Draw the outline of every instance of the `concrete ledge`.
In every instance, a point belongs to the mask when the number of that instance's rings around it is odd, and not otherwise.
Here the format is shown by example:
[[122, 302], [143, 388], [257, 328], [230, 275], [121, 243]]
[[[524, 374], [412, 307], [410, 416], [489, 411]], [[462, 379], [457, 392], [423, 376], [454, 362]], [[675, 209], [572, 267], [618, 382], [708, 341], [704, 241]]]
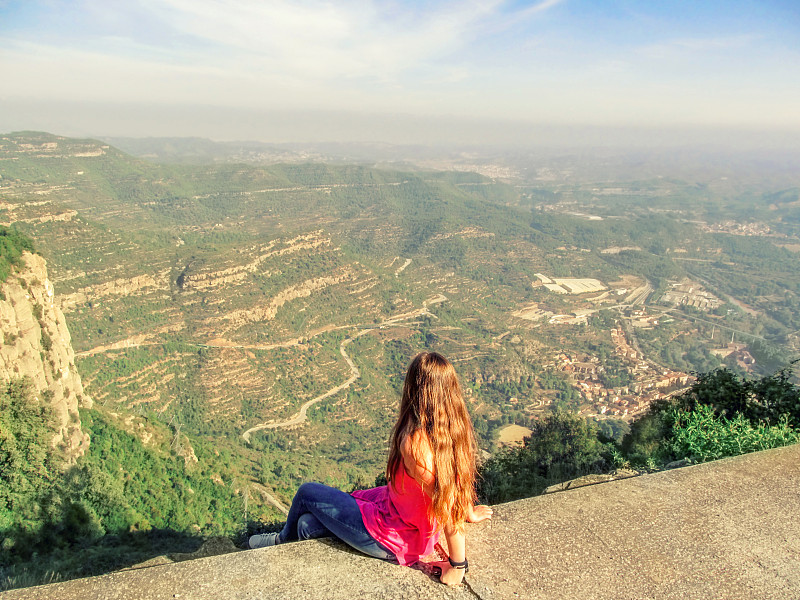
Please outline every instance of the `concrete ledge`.
[[706, 599], [798, 599], [800, 592], [800, 444], [790, 447], [498, 505], [492, 522], [470, 526], [468, 540], [471, 569], [464, 586], [448, 589], [423, 570], [395, 566], [355, 554], [336, 542], [314, 541], [243, 552], [3, 593], [3, 600], [58, 599], [62, 600], [249, 599], [456, 598], [463, 599]]
[[792, 599], [800, 599], [800, 444], [789, 447], [530, 499], [497, 507], [491, 524], [475, 526], [470, 551], [476, 564], [470, 585], [482, 598], [611, 599]]

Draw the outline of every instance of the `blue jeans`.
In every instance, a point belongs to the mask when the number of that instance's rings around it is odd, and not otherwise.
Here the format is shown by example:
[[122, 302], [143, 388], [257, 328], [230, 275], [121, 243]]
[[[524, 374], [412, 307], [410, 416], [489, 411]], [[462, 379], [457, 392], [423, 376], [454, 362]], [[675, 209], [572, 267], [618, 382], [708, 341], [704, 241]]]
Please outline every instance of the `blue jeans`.
[[389, 561], [396, 561], [395, 555], [372, 537], [365, 528], [359, 507], [355, 499], [343, 491], [317, 483], [304, 483], [298, 490], [292, 502], [285, 525], [279, 536], [281, 543], [296, 540], [302, 540], [333, 536], [341, 540], [355, 549], [370, 556]]

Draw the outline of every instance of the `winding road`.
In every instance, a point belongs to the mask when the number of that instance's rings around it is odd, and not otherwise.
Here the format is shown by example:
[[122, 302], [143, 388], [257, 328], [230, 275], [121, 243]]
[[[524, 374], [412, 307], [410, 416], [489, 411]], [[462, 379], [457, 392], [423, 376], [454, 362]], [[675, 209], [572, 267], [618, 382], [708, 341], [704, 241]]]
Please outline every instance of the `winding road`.
[[308, 408], [321, 401], [349, 387], [360, 377], [360, 371], [345, 350], [346, 346], [356, 338], [373, 330], [367, 328], [351, 338], [344, 339], [340, 345], [340, 352], [350, 368], [351, 372], [351, 376], [344, 382], [322, 394], [304, 403], [297, 414], [285, 421], [274, 423], [263, 423], [255, 426], [249, 429], [242, 434], [242, 438], [248, 443], [250, 442], [250, 435], [255, 432], [260, 430], [290, 427], [303, 423], [307, 418], [307, 414]]
[[255, 482], [251, 482], [250, 486], [260, 493], [265, 500], [276, 508], [285, 515], [288, 515], [288, 508], [282, 502], [269, 492], [265, 486]]
[[346, 351], [346, 346], [359, 337], [375, 330], [384, 328], [410, 319], [433, 314], [428, 311], [428, 306], [446, 301], [447, 297], [442, 294], [438, 295], [423, 302], [423, 308], [391, 317], [377, 325], [368, 328], [362, 329], [356, 334], [342, 341], [339, 350], [350, 369], [351, 375], [346, 381], [311, 399], [302, 404], [298, 413], [284, 421], [262, 423], [250, 428], [242, 434], [242, 438], [249, 444], [251, 434], [260, 430], [292, 427], [301, 424], [307, 420], [307, 412], [310, 407], [325, 399], [334, 395], [350, 387], [354, 382], [360, 378], [360, 371]]
[[[431, 305], [445, 302], [448, 298], [442, 294], [437, 295], [422, 302], [422, 308], [393, 316], [378, 324], [361, 329], [354, 335], [342, 341], [339, 350], [351, 371], [350, 378], [322, 394], [304, 403], [297, 414], [284, 421], [262, 423], [250, 428], [242, 434], [242, 438], [249, 444], [251, 434], [259, 430], [293, 427], [307, 421], [307, 410], [317, 403], [346, 389], [360, 378], [360, 371], [346, 351], [346, 347], [355, 339], [370, 332], [397, 324], [404, 321], [426, 315], [435, 316], [427, 309]], [[302, 336], [274, 344], [258, 345], [235, 344], [222, 340], [213, 340], [207, 343], [179, 342], [183, 345], [202, 348], [216, 348], [260, 350], [267, 350], [294, 346], [326, 332], [354, 327], [328, 325]], [[146, 336], [137, 336], [128, 339], [76, 353], [76, 357], [84, 357], [111, 351], [147, 346], [163, 345], [163, 342], [154, 342], [146, 341]]]

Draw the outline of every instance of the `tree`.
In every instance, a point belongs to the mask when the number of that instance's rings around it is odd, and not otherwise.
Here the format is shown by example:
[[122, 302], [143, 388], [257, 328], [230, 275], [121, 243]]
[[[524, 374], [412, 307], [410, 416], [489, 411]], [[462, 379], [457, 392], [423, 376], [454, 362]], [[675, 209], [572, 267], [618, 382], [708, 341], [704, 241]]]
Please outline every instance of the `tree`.
[[533, 424], [531, 435], [525, 439], [522, 447], [503, 450], [486, 462], [481, 470], [479, 493], [483, 499], [491, 503], [531, 496], [542, 492], [547, 486], [587, 474], [607, 471], [610, 464], [611, 446], [599, 441], [595, 425], [577, 415], [562, 411], [557, 411]]
[[[647, 413], [632, 424], [630, 433], [623, 438], [622, 448], [627, 458], [634, 464], [658, 464], [688, 457], [703, 460], [762, 449], [791, 442], [800, 427], [800, 388], [791, 381], [791, 369], [795, 362], [771, 375], [750, 381], [723, 367], [697, 376], [697, 381], [684, 393], [677, 397], [654, 402]], [[731, 448], [739, 448], [735, 453]]]
[[668, 438], [670, 430], [669, 426], [665, 423], [661, 412], [651, 410], [632, 423], [629, 434], [625, 435], [622, 442], [622, 451], [626, 458], [634, 465], [646, 465], [652, 462], [662, 462], [661, 449], [664, 440]]
[[[793, 361], [790, 365], [770, 375], [754, 380], [748, 380], [725, 368], [719, 368], [709, 372], [697, 375], [697, 380], [688, 391], [678, 397], [674, 403], [681, 408], [692, 410], [701, 405], [711, 406], [717, 415], [732, 418], [738, 413], [754, 423], [761, 421], [774, 426], [785, 414], [788, 418], [791, 427], [800, 427], [800, 388], [791, 382], [791, 368], [799, 361]], [[671, 403], [654, 403], [653, 410], [663, 412]]]

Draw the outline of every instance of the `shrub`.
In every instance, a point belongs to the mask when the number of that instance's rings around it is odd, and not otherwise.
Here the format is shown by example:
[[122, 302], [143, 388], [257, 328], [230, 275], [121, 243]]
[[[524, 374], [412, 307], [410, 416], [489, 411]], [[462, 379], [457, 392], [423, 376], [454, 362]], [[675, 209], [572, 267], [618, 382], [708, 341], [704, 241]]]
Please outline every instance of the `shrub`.
[[[799, 361], [793, 363], [771, 375], [754, 380], [746, 380], [723, 367], [707, 373], [697, 375], [697, 380], [687, 392], [677, 398], [677, 406], [691, 410], [700, 405], [712, 406], [716, 415], [732, 417], [738, 413], [752, 422], [764, 421], [772, 425], [777, 424], [786, 414], [790, 427], [800, 427], [800, 388], [791, 382], [791, 367]], [[654, 406], [655, 410], [665, 410], [670, 404], [660, 403]]]
[[13, 266], [19, 265], [21, 256], [24, 251], [34, 252], [33, 244], [31, 240], [14, 229], [3, 226], [0, 226], [0, 282], [4, 282], [11, 272]]
[[773, 374], [754, 380], [747, 380], [724, 368], [698, 375], [697, 380], [685, 393], [675, 398], [653, 403], [647, 413], [632, 424], [630, 433], [623, 439], [622, 448], [629, 461], [635, 465], [662, 464], [678, 459], [690, 458], [699, 462], [790, 444], [800, 439], [800, 388], [791, 382], [790, 370], [793, 363]]
[[730, 419], [717, 415], [711, 406], [701, 405], [693, 411], [682, 409], [675, 409], [669, 417], [673, 421], [672, 438], [667, 444], [668, 451], [676, 458], [688, 458], [696, 462], [704, 462], [787, 445], [800, 441], [800, 432], [793, 430], [788, 424], [788, 419], [784, 416], [777, 425], [769, 425], [765, 423], [753, 424], [740, 413]]
[[665, 462], [663, 443], [670, 435], [670, 428], [659, 411], [650, 411], [632, 423], [630, 433], [623, 438], [622, 445], [622, 451], [632, 465], [645, 466], [650, 461]]
[[44, 329], [41, 332], [41, 346], [45, 352], [49, 352], [52, 348], [52, 340], [48, 333]]

